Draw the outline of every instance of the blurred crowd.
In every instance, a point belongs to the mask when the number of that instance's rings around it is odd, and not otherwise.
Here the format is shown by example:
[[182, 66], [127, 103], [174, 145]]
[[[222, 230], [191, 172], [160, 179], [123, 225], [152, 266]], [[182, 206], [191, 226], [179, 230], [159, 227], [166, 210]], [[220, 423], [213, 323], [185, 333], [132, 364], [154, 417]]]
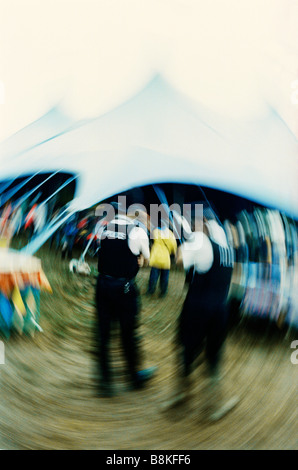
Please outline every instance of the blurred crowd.
[[[26, 200], [20, 203], [17, 201], [8, 201], [0, 210], [0, 247], [4, 247], [9, 248], [14, 237], [19, 236], [28, 243], [41, 233], [50, 224], [56, 220], [65, 210], [65, 208], [57, 209], [50, 214], [48, 206], [45, 202], [39, 202], [37, 198], [30, 201]], [[71, 258], [74, 247], [85, 248], [91, 238], [93, 239], [93, 234], [97, 220], [93, 212], [81, 214], [74, 214], [63, 224], [58, 228], [50, 239], [50, 246], [61, 252], [62, 257], [67, 257]], [[96, 243], [96, 237], [94, 237], [94, 244], [90, 245], [90, 254]]]
[[44, 203], [38, 203], [38, 197], [30, 201], [26, 200], [21, 201], [14, 201], [10, 200], [6, 202], [2, 209], [0, 206], [0, 247], [9, 247], [13, 238], [18, 235], [25, 235], [28, 241], [34, 236], [40, 233], [45, 227], [47, 220], [47, 205]]
[[298, 266], [297, 237], [297, 223], [293, 220], [277, 211], [263, 208], [256, 208], [251, 212], [243, 211], [238, 214], [236, 223], [231, 223], [228, 219], [224, 223], [224, 227], [228, 241], [235, 250], [235, 260], [230, 292], [231, 301], [235, 306], [235, 312], [240, 307], [243, 315], [255, 315], [259, 317], [269, 317], [281, 326], [285, 323], [298, 325], [297, 308], [297, 270]]
[[[298, 304], [297, 300], [298, 282], [297, 222], [278, 211], [264, 208], [256, 208], [250, 212], [242, 210], [233, 221], [225, 220], [222, 226], [229, 245], [234, 248], [235, 258], [234, 267], [230, 290], [231, 311], [235, 316], [244, 315], [269, 318], [279, 324], [298, 325]], [[30, 201], [26, 200], [21, 203], [12, 201], [6, 202], [0, 209], [0, 247], [9, 247], [14, 237], [22, 236], [27, 244], [45, 229], [47, 225], [58, 218], [64, 208], [49, 212], [46, 202], [39, 202], [37, 197]], [[50, 247], [61, 253], [61, 259], [73, 259], [74, 250], [87, 253], [92, 257], [96, 256], [100, 245], [99, 228], [105, 224], [104, 220], [96, 216], [94, 209], [80, 213], [75, 213], [53, 233], [49, 241]], [[170, 264], [161, 267], [156, 259], [151, 265], [152, 270], [149, 291], [154, 292], [159, 272], [163, 285], [163, 293], [167, 291]], [[139, 222], [152, 236], [156, 228], [139, 218]], [[158, 247], [158, 237], [149, 236], [152, 251]], [[214, 226], [219, 225], [214, 218]], [[174, 245], [171, 255], [175, 253]]]

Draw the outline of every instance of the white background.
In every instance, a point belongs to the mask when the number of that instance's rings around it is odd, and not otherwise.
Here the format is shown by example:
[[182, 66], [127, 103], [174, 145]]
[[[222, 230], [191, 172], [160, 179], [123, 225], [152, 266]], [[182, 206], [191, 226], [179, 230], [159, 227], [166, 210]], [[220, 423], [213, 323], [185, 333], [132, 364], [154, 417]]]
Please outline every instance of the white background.
[[259, 117], [268, 111], [268, 106], [273, 107], [296, 135], [298, 127], [296, 118], [298, 97], [297, 64], [297, 31], [298, 2], [294, 0], [75, 0], [0, 0], [0, 104], [0, 141], [39, 117], [59, 103], [64, 111], [75, 119], [96, 116], [116, 106], [145, 86], [155, 72], [162, 73], [172, 85], [212, 110], [224, 115], [239, 118]]

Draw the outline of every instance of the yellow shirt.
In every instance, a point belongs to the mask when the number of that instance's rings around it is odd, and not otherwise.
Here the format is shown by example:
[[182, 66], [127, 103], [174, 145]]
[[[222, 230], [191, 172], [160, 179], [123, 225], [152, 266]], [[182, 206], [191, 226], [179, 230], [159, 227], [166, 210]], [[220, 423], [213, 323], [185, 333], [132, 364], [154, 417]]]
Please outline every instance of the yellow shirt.
[[175, 254], [177, 250], [177, 245], [176, 240], [173, 234], [170, 230], [166, 229], [155, 229], [153, 232], [153, 237], [154, 241], [151, 249], [149, 266], [159, 269], [170, 269], [171, 263], [170, 256]]

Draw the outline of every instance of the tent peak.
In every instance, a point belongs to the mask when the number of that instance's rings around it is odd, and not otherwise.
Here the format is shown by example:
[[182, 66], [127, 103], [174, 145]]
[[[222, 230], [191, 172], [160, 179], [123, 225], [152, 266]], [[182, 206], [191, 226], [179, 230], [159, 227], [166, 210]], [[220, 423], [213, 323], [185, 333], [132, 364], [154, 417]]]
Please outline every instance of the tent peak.
[[56, 104], [45, 113], [27, 124], [22, 128], [18, 130], [12, 134], [2, 141], [1, 140], [0, 145], [8, 143], [12, 139], [19, 135], [21, 136], [28, 129], [37, 127], [40, 123], [42, 125], [45, 120], [48, 124], [52, 123], [53, 125], [62, 124], [69, 124], [71, 121], [70, 117], [68, 117], [62, 109], [60, 104]]

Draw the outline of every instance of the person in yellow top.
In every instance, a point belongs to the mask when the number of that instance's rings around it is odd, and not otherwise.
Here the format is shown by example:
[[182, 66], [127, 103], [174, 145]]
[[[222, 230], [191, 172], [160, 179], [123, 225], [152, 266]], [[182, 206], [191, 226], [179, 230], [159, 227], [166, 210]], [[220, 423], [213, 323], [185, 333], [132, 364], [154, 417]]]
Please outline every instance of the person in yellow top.
[[160, 286], [161, 296], [165, 296], [167, 292], [169, 279], [169, 275], [171, 264], [171, 255], [175, 255], [177, 251], [177, 243], [175, 238], [173, 232], [163, 225], [153, 230], [153, 244], [151, 249], [149, 266], [151, 267], [150, 278], [149, 276], [148, 294], [153, 294], [155, 291], [159, 277], [160, 277]]

